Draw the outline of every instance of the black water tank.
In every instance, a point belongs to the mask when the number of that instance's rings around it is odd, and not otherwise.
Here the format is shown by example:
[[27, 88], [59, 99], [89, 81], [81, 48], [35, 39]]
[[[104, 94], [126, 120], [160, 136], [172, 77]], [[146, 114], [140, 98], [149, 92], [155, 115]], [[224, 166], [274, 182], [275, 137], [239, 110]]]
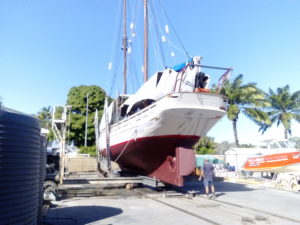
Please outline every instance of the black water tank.
[[0, 225], [7, 224], [37, 224], [38, 210], [39, 206], [40, 180], [41, 173], [40, 169], [41, 163], [41, 152], [40, 123], [36, 118], [2, 107], [0, 110]]
[[44, 192], [44, 181], [46, 177], [46, 167], [47, 155], [46, 157], [47, 151], [47, 139], [46, 135], [42, 135], [41, 138], [40, 160], [39, 183], [39, 193], [38, 202], [39, 202], [37, 218], [37, 224], [42, 224], [43, 210]]

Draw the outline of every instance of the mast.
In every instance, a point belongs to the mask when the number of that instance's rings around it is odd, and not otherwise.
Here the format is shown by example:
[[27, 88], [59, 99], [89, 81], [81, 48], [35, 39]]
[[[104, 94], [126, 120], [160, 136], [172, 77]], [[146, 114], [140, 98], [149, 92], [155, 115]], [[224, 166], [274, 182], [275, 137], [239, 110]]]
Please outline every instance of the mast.
[[126, 0], [123, 0], [123, 13], [124, 17], [123, 26], [123, 41], [122, 39], [123, 51], [124, 54], [123, 59], [124, 63], [123, 74], [124, 94], [128, 93], [127, 92], [127, 60], [127, 38], [126, 21]]
[[148, 79], [148, 9], [147, 4], [148, 0], [144, 0], [144, 81], [145, 83]]

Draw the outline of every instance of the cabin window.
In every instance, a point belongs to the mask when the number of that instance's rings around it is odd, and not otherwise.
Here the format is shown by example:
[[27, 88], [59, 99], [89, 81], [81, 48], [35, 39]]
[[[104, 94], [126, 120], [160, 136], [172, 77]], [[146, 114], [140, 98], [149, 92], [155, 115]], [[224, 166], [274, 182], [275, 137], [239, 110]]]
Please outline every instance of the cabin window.
[[128, 113], [128, 115], [131, 115], [139, 111], [155, 102], [155, 100], [151, 99], [144, 99], [140, 101], [135, 103], [132, 107]]
[[124, 105], [121, 109], [121, 114], [120, 112], [121, 117], [125, 117], [126, 116], [127, 108], [128, 110], [128, 105]]
[[287, 144], [285, 143], [287, 142], [279, 141], [278, 142], [281, 148], [288, 148]]
[[157, 75], [157, 79], [156, 86], [157, 86], [162, 76], [163, 72], [158, 72]]
[[275, 149], [279, 148], [277, 144], [275, 143], [271, 143], [273, 144], [270, 144], [271, 149]]

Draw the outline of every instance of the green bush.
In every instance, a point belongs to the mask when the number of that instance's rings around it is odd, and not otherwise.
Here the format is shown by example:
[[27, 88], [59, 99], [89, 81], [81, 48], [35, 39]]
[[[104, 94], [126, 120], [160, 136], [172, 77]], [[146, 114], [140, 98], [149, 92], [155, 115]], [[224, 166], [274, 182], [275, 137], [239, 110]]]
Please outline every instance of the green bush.
[[194, 147], [196, 153], [201, 155], [204, 154], [213, 154], [215, 153], [216, 145], [217, 145], [213, 138], [211, 137], [206, 136], [202, 137]]
[[93, 157], [96, 157], [97, 156], [96, 151], [96, 146], [88, 146], [86, 147], [82, 146], [81, 148], [80, 146], [80, 150], [79, 153], [82, 154], [88, 154]]

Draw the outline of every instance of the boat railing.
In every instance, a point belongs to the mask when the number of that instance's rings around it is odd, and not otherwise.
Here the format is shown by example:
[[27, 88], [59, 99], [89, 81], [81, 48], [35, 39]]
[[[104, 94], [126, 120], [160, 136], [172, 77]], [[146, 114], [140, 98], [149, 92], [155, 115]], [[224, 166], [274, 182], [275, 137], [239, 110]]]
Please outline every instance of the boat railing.
[[[197, 67], [210, 69], [221, 70], [225, 70], [225, 71], [221, 76], [218, 81], [218, 83], [216, 87], [216, 93], [219, 93], [225, 82], [229, 79], [231, 74], [233, 70], [232, 68], [221, 67], [202, 65], [196, 65], [192, 62], [190, 63], [189, 63], [180, 70], [177, 74], [176, 80], [173, 91], [174, 91], [175, 93], [177, 88], [180, 92], [181, 90], [182, 84], [184, 81], [183, 77], [186, 72], [188, 67]], [[210, 92], [209, 89], [203, 88], [195, 88], [194, 92]], [[178, 83], [179, 81], [179, 85]]]

